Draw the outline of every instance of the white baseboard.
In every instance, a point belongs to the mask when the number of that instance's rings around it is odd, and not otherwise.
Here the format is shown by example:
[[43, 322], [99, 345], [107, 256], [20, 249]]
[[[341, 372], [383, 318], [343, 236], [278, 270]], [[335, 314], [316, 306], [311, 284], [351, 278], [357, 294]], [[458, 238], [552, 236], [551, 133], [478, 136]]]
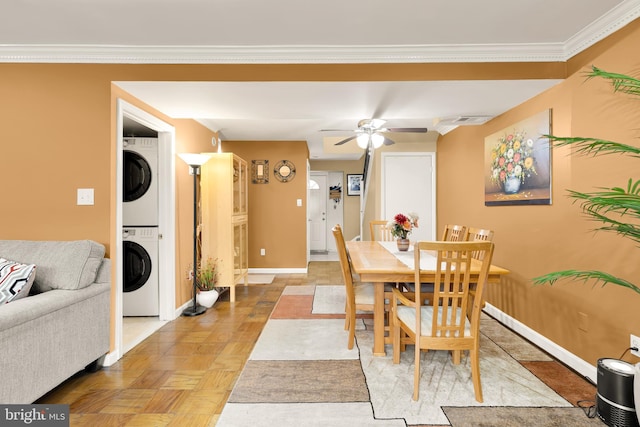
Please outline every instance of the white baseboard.
[[103, 363], [103, 366], [107, 366], [107, 367], [112, 365], [119, 360], [120, 356], [115, 351], [107, 354]]
[[510, 329], [516, 332], [553, 356], [585, 377], [595, 385], [597, 381], [597, 368], [547, 338], [524, 324], [503, 312], [494, 306], [487, 303], [483, 310], [488, 314]]
[[249, 268], [248, 271], [249, 274], [304, 274], [308, 273], [307, 268]]

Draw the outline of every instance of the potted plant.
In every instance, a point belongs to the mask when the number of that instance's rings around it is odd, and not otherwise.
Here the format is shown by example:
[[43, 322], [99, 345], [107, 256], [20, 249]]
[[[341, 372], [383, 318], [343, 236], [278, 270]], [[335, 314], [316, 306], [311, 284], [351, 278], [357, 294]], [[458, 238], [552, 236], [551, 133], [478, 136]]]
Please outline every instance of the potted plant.
[[407, 237], [411, 232], [413, 228], [417, 228], [419, 218], [417, 214], [412, 212], [405, 215], [401, 213], [395, 215], [394, 219], [388, 222], [387, 227], [392, 235], [397, 238], [397, 243], [399, 251], [407, 251], [410, 243]]
[[196, 273], [196, 286], [198, 290], [197, 299], [199, 304], [209, 308], [213, 306], [219, 295], [219, 292], [215, 289], [218, 281], [218, 258], [215, 259], [208, 257], [205, 262], [202, 262]]
[[[608, 231], [640, 243], [640, 225], [637, 221], [640, 217], [640, 181], [630, 178], [624, 187], [602, 188], [598, 191], [589, 193], [569, 190], [569, 196], [579, 203], [584, 215], [601, 224], [595, 231]], [[559, 137], [547, 135], [550, 141], [555, 141], [554, 147], [574, 146], [578, 154], [595, 156], [610, 154], [619, 154], [640, 157], [640, 148], [620, 143], [595, 138], [575, 137]], [[563, 279], [579, 280], [585, 282], [591, 280], [604, 286], [609, 283], [627, 288], [634, 292], [640, 294], [640, 287], [624, 279], [605, 272], [593, 270], [563, 270], [537, 277], [532, 280], [535, 285], [548, 284], [552, 285], [557, 281]], [[588, 74], [588, 78], [600, 77], [612, 82], [614, 92], [621, 92], [632, 95], [640, 96], [640, 80], [626, 75], [608, 72], [595, 67]], [[634, 394], [637, 418], [640, 422], [640, 364], [637, 364], [634, 385]], [[624, 218], [630, 218], [633, 222], [625, 222]]]

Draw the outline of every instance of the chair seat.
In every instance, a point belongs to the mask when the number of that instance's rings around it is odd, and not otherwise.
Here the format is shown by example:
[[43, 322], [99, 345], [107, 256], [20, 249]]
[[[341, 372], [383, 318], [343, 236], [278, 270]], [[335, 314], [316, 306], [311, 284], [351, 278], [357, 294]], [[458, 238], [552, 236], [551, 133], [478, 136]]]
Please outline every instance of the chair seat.
[[[415, 333], [416, 317], [416, 310], [411, 307], [401, 305], [397, 307], [397, 317], [409, 328]], [[423, 306], [421, 309], [421, 336], [431, 336], [432, 332], [433, 316], [433, 306]], [[464, 337], [471, 337], [470, 322], [466, 321], [465, 324], [465, 328]], [[456, 311], [456, 319], [459, 320], [462, 311], [459, 307]], [[442, 317], [443, 307], [438, 307], [438, 315]], [[437, 336], [441, 336], [439, 332]]]
[[[356, 305], [374, 305], [375, 297], [374, 285], [371, 283], [365, 282], [363, 283], [354, 283], [354, 287], [355, 299]], [[389, 292], [391, 292], [392, 285], [385, 284], [385, 296]], [[385, 298], [385, 304], [389, 304], [390, 302], [388, 298]]]
[[374, 305], [374, 288], [373, 284], [369, 283], [354, 283], [355, 301], [357, 305]]

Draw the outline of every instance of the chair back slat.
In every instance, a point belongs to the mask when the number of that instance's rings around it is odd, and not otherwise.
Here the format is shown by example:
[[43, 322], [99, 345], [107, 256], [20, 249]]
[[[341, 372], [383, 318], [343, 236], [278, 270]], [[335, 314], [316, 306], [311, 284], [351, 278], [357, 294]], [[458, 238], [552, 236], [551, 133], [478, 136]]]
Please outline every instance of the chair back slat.
[[347, 304], [354, 308], [355, 302], [355, 295], [351, 265], [344, 238], [341, 227], [338, 223], [332, 229], [336, 243], [336, 246], [339, 258], [343, 279], [345, 286], [347, 300]]
[[394, 240], [393, 236], [390, 229], [388, 227], [388, 221], [384, 220], [373, 220], [369, 222], [370, 230], [370, 236], [372, 241], [390, 241]]
[[443, 234], [441, 241], [463, 241], [467, 240], [467, 227], [462, 225], [453, 225], [449, 224], [445, 226]]
[[[479, 228], [469, 227], [467, 235], [467, 241], [492, 241], [494, 233], [491, 229], [483, 229]], [[477, 251], [472, 255], [476, 259], [481, 260], [481, 252]]]

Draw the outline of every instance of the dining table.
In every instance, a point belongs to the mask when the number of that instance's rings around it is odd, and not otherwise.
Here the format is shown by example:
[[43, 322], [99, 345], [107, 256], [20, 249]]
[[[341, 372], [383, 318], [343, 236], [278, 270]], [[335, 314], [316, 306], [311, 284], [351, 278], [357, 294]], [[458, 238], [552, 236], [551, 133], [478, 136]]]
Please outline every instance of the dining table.
[[[385, 283], [415, 282], [415, 272], [413, 264], [413, 245], [406, 251], [398, 251], [395, 241], [347, 241], [346, 245], [351, 261], [352, 271], [360, 276], [360, 282], [371, 282], [374, 286], [374, 300], [373, 323], [374, 341], [373, 352], [374, 356], [385, 356], [385, 330], [384, 295]], [[434, 256], [430, 261], [427, 257], [421, 263], [421, 283], [435, 282], [436, 265]], [[500, 283], [501, 277], [510, 273], [507, 269], [491, 264], [488, 275], [488, 283]], [[476, 275], [480, 272], [481, 261], [474, 260], [472, 264], [471, 280], [473, 280], [474, 267], [478, 267]], [[386, 337], [387, 342], [390, 343], [390, 337]]]

